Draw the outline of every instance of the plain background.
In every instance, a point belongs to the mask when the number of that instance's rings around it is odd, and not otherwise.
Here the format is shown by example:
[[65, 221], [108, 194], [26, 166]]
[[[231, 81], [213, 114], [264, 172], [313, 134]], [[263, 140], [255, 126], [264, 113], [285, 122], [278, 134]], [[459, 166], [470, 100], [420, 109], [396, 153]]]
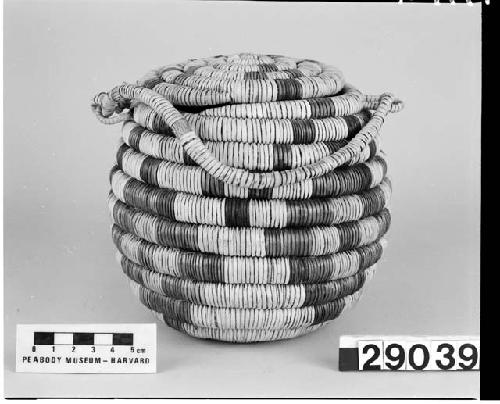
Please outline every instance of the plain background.
[[[479, 334], [480, 27], [481, 5], [272, 3], [117, 1], [7, 1], [4, 14], [4, 65], [5, 353], [5, 388], [7, 397], [139, 397], [194, 396], [478, 397], [479, 372], [342, 373], [337, 370], [338, 339], [341, 334]], [[292, 341], [247, 345], [235, 345], [197, 340], [159, 324], [158, 373], [153, 375], [40, 375], [14, 373], [15, 323], [153, 322], [152, 316], [133, 297], [114, 257], [107, 206], [108, 177], [120, 131], [119, 126], [106, 127], [96, 121], [89, 108], [91, 97], [124, 81], [134, 81], [151, 68], [189, 58], [250, 51], [316, 59], [339, 67], [353, 85], [370, 94], [392, 91], [406, 102], [406, 110], [387, 119], [382, 136], [394, 189], [389, 247], [375, 276], [358, 305], [330, 325], [310, 335]]]

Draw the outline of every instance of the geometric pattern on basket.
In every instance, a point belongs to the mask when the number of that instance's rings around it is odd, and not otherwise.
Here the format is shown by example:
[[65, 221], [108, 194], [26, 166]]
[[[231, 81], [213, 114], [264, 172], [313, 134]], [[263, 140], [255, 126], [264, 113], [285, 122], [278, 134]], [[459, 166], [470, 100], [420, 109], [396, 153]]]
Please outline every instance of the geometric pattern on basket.
[[[365, 109], [351, 115], [333, 117], [329, 116], [321, 119], [310, 119], [270, 118], [265, 119], [249, 118], [239, 118], [220, 116], [206, 116], [199, 114], [184, 114], [186, 120], [193, 126], [200, 138], [206, 141], [233, 142], [248, 144], [288, 145], [293, 144], [311, 144], [323, 142], [344, 140], [352, 137], [368, 122], [372, 115], [369, 110]], [[176, 138], [172, 131], [151, 108], [144, 104], [137, 104], [134, 109], [133, 120], [125, 122], [123, 126], [124, 136], [129, 136], [124, 133], [135, 131], [131, 136], [136, 136], [146, 129], [151, 133], [158, 132], [168, 138]]]
[[120, 200], [128, 205], [146, 212], [156, 214], [175, 221], [200, 224], [206, 224], [231, 227], [236, 226], [263, 227], [286, 227], [320, 225], [327, 225], [357, 220], [374, 214], [386, 207], [390, 199], [391, 187], [389, 179], [385, 178], [375, 187], [359, 193], [335, 198], [329, 197], [301, 200], [264, 200], [233, 198], [217, 198], [202, 196], [155, 187], [142, 182], [129, 176], [119, 169], [113, 169], [110, 177], [112, 193]]
[[304, 199], [319, 196], [336, 196], [355, 193], [378, 185], [387, 174], [387, 165], [382, 154], [377, 155], [365, 162], [332, 171], [320, 177], [274, 188], [262, 189], [243, 188], [234, 186], [215, 179], [199, 167], [182, 165], [150, 157], [135, 151], [123, 143], [119, 148], [117, 154], [117, 166], [131, 177], [159, 187], [193, 194], [223, 197], [233, 197], [259, 199]]
[[126, 232], [116, 225], [112, 226], [112, 235], [114, 243], [120, 253], [131, 261], [155, 271], [183, 279], [198, 281], [235, 284], [302, 284], [326, 282], [350, 276], [375, 264], [381, 257], [386, 243], [384, 239], [380, 239], [373, 243], [357, 248], [334, 254], [312, 257], [267, 257], [263, 258], [249, 257], [226, 256], [181, 250], [157, 245]]
[[111, 192], [109, 198], [109, 209], [114, 223], [135, 235], [157, 244], [170, 247], [223, 255], [263, 257], [268, 256], [312, 256], [329, 254], [347, 250], [374, 242], [383, 236], [388, 230], [390, 223], [390, 215], [388, 210], [384, 208], [379, 213], [356, 221], [328, 226], [315, 226], [303, 228], [266, 229], [247, 227], [231, 227], [191, 224], [172, 221], [158, 216], [152, 215], [131, 207], [118, 200]]
[[387, 162], [380, 143], [380, 133], [387, 114], [403, 109], [403, 103], [391, 94], [369, 97], [348, 83], [339, 69], [317, 61], [283, 56], [242, 53], [189, 60], [151, 70], [133, 85], [125, 83], [95, 97], [91, 108], [102, 123], [123, 123], [114, 166], [109, 175], [110, 189], [108, 205], [112, 222], [112, 238], [117, 250], [117, 259], [135, 295], [158, 318], [174, 329], [195, 337], [242, 343], [292, 338], [312, 332], [333, 320], [358, 301], [366, 282], [372, 278], [386, 245], [385, 236], [392, 220], [389, 211], [391, 183], [387, 176]]
[[129, 260], [119, 253], [117, 258], [122, 267], [124, 273], [132, 280], [146, 288], [171, 298], [187, 301], [193, 304], [232, 308], [255, 308], [268, 309], [301, 307], [326, 303], [349, 295], [360, 289], [375, 270], [375, 265], [360, 271], [353, 275], [328, 282], [316, 284], [267, 285], [237, 284], [227, 284], [203, 282], [181, 279], [165, 274], [152, 271]]
[[174, 299], [160, 294], [142, 286], [134, 281], [130, 281], [136, 290], [142, 303], [147, 307], [155, 311], [162, 313], [168, 318], [202, 327], [238, 329], [272, 329], [304, 327], [335, 319], [360, 291], [359, 290], [350, 295], [323, 304], [294, 308], [270, 309], [223, 308], [193, 304], [187, 301]]
[[[320, 141], [308, 144], [248, 143], [224, 140], [213, 141], [209, 140], [204, 142], [205, 146], [214, 154], [217, 159], [235, 168], [243, 168], [256, 171], [270, 171], [294, 168], [317, 162], [340, 149], [348, 144], [348, 139]], [[125, 144], [137, 151], [149, 156], [176, 163], [187, 165], [196, 165], [176, 138], [153, 132], [131, 121], [126, 121], [122, 129], [122, 138]], [[365, 161], [379, 152], [379, 140], [377, 135], [357, 157], [357, 159], [349, 162], [350, 165]]]
[[345, 80], [341, 72], [335, 67], [311, 60], [297, 60], [282, 56], [241, 54], [226, 56], [222, 55], [214, 57], [192, 60], [155, 69], [147, 74], [137, 83], [144, 87], [153, 89], [176, 105], [206, 105], [274, 102], [272, 101], [307, 99], [323, 97], [338, 93], [345, 85]]
[[[327, 322], [303, 327], [283, 329], [225, 329], [204, 327], [200, 327], [174, 320], [152, 309], [152, 313], [160, 320], [170, 327], [193, 337], [204, 339], [210, 339], [228, 342], [244, 343], [261, 342], [295, 338], [307, 334], [320, 328], [329, 323]], [[134, 285], [131, 289], [135, 292]]]

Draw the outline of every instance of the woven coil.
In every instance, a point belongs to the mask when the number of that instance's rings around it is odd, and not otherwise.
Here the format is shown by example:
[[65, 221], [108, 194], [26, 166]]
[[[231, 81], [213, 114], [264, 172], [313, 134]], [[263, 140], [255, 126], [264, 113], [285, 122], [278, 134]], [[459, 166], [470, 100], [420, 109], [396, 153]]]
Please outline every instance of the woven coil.
[[140, 301], [169, 326], [195, 337], [243, 343], [293, 338], [313, 331], [334, 319], [358, 300], [364, 285], [373, 276], [386, 244], [385, 236], [390, 226], [389, 204], [391, 188], [385, 156], [380, 147], [380, 131], [386, 115], [403, 109], [403, 103], [392, 95], [367, 96], [348, 83], [338, 69], [313, 60], [244, 53], [235, 55], [190, 60], [151, 71], [135, 84], [123, 84], [97, 95], [92, 102], [92, 109], [100, 121], [107, 124], [122, 122], [122, 134], [109, 180], [111, 185], [108, 204], [113, 223], [112, 237], [117, 250], [117, 259]]

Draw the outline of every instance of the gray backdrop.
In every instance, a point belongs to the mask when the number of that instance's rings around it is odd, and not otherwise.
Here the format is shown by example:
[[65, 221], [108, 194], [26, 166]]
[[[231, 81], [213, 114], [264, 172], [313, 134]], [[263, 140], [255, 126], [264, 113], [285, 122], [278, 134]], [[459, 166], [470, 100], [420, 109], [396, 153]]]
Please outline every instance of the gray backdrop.
[[[5, 300], [5, 388], [7, 397], [22, 396], [336, 396], [340, 397], [447, 396], [478, 396], [479, 373], [341, 373], [337, 371], [338, 338], [343, 334], [478, 334], [479, 326], [480, 5], [299, 4], [210, 2], [108, 1], [5, 1], [4, 28]], [[158, 373], [154, 375], [35, 375], [14, 373], [15, 323], [46, 322], [153, 322], [152, 316], [133, 297], [115, 259], [106, 204], [108, 177], [120, 131], [119, 126], [105, 127], [94, 118], [89, 107], [91, 96], [124, 81], [133, 81], [153, 67], [190, 58], [248, 51], [312, 58], [338, 66], [350, 82], [369, 94], [391, 91], [406, 101], [406, 110], [387, 119], [382, 138], [394, 190], [392, 202], [393, 223], [388, 237], [389, 247], [374, 278], [358, 305], [337, 321], [313, 334], [291, 341], [242, 346], [196, 340], [159, 324]]]

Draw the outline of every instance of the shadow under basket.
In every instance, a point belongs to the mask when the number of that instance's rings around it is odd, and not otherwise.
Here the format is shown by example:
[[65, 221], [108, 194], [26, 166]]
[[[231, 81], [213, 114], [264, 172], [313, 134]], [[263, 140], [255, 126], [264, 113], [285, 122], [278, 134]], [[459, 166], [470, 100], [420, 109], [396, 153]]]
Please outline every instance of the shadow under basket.
[[112, 237], [117, 250], [117, 259], [135, 294], [144, 305], [169, 326], [195, 337], [243, 343], [293, 338], [313, 331], [333, 320], [357, 301], [366, 282], [373, 277], [386, 243], [385, 237], [390, 225], [389, 201], [392, 187], [387, 174], [386, 157], [380, 147], [380, 131], [386, 116], [403, 108], [403, 103], [388, 92], [379, 96], [365, 95], [348, 83], [338, 69], [313, 60], [244, 53], [235, 55], [196, 59], [155, 69], [134, 84], [122, 84], [93, 98], [92, 108], [99, 120], [107, 124], [122, 123], [122, 134], [116, 155], [116, 164], [111, 170], [108, 203], [113, 224]]

